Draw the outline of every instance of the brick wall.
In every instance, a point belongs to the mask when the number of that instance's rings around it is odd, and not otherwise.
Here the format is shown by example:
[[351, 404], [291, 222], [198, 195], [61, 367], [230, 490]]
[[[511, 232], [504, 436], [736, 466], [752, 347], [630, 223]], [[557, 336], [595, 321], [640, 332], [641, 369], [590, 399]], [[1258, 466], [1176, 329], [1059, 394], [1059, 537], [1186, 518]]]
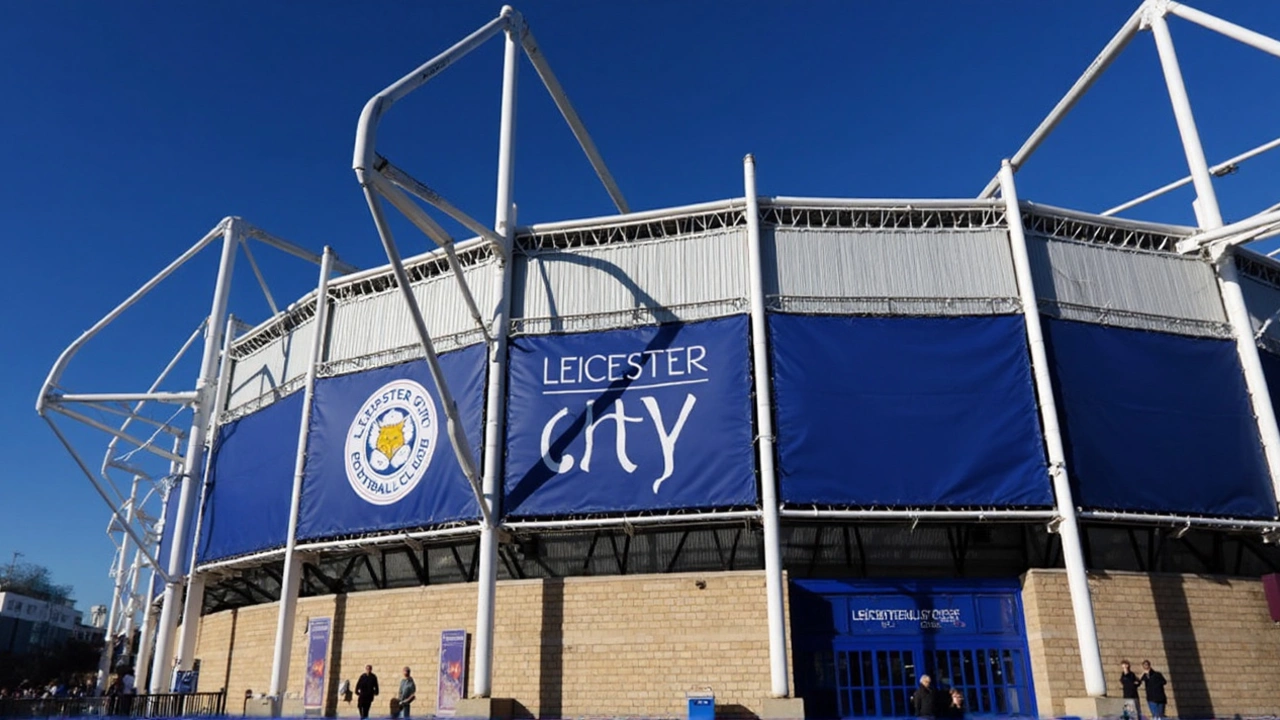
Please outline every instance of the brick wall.
[[[1260, 581], [1167, 574], [1095, 573], [1089, 579], [1109, 695], [1119, 696], [1119, 662], [1126, 657], [1140, 674], [1140, 661], [1147, 659], [1168, 678], [1169, 716], [1221, 717], [1275, 714], [1279, 701], [1272, 679], [1280, 673], [1280, 627], [1271, 622]], [[1066, 575], [1062, 570], [1034, 570], [1023, 576], [1023, 599], [1038, 707], [1042, 715], [1063, 715], [1065, 697], [1084, 697], [1084, 684]]]
[[[537, 717], [606, 716], [683, 717], [685, 691], [712, 686], [723, 714], [757, 714], [770, 690], [764, 574], [755, 572], [630, 576], [501, 582], [497, 589], [493, 696], [516, 699], [520, 715]], [[299, 692], [304, 669], [306, 617], [332, 616], [333, 631], [327, 711], [343, 716], [356, 716], [355, 704], [336, 701], [337, 683], [342, 679], [356, 680], [366, 663], [373, 665], [383, 687], [374, 709], [384, 713], [405, 664], [412, 667], [419, 686], [418, 715], [427, 715], [435, 708], [435, 674], [441, 630], [463, 627], [474, 635], [476, 584], [461, 584], [366, 592], [300, 600], [289, 677], [289, 695]], [[237, 714], [245, 690], [267, 691], [278, 604], [267, 604], [203, 616], [195, 655], [202, 660], [201, 690], [228, 689], [229, 711]], [[284, 712], [301, 715], [300, 699], [289, 697]]]

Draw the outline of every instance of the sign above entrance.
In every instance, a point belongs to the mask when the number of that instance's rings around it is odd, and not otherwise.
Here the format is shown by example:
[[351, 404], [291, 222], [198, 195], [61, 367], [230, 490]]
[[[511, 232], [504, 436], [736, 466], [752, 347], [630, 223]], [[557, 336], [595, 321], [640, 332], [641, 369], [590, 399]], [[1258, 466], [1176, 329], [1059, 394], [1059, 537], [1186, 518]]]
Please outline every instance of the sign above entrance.
[[848, 616], [850, 634], [919, 633], [957, 631], [973, 633], [975, 622], [972, 598], [939, 596], [922, 598], [918, 597], [883, 595], [865, 595], [848, 598]]
[[1010, 597], [997, 595], [957, 595], [941, 594], [916, 596], [868, 594], [846, 597], [847, 609], [845, 616], [848, 634], [983, 634], [1008, 632], [1016, 623], [1014, 606]]

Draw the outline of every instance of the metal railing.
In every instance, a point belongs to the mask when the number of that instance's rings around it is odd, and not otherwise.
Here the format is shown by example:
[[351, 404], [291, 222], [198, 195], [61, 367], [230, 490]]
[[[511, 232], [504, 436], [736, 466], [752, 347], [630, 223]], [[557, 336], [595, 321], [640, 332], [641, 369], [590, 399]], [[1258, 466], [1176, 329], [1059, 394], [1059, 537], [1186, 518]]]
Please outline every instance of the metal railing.
[[73, 698], [69, 697], [20, 699], [16, 698], [0, 698], [0, 718], [35, 718], [97, 716], [106, 717], [208, 717], [225, 715], [226, 703], [226, 691], [200, 693], [172, 693], [105, 696]]

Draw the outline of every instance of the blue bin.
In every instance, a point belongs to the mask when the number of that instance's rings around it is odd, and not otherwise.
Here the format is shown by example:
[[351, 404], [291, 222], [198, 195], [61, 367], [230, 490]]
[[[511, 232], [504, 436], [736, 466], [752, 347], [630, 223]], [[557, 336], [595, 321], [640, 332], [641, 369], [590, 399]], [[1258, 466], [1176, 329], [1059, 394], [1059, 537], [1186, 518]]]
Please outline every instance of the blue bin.
[[704, 692], [687, 693], [687, 714], [688, 720], [715, 720], [715, 697], [713, 692], [708, 690]]

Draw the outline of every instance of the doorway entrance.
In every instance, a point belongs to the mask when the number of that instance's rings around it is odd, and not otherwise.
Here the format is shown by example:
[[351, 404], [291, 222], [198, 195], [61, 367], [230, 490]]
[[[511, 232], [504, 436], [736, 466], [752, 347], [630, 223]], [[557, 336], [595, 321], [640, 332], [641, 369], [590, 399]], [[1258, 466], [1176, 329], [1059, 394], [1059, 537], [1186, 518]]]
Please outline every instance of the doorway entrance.
[[962, 692], [968, 715], [1036, 716], [1019, 589], [1016, 581], [916, 582], [802, 580], [791, 583], [792, 641], [797, 692], [806, 702], [807, 714], [819, 717], [913, 717], [910, 699], [923, 674], [931, 676], [940, 707], [952, 688]]

